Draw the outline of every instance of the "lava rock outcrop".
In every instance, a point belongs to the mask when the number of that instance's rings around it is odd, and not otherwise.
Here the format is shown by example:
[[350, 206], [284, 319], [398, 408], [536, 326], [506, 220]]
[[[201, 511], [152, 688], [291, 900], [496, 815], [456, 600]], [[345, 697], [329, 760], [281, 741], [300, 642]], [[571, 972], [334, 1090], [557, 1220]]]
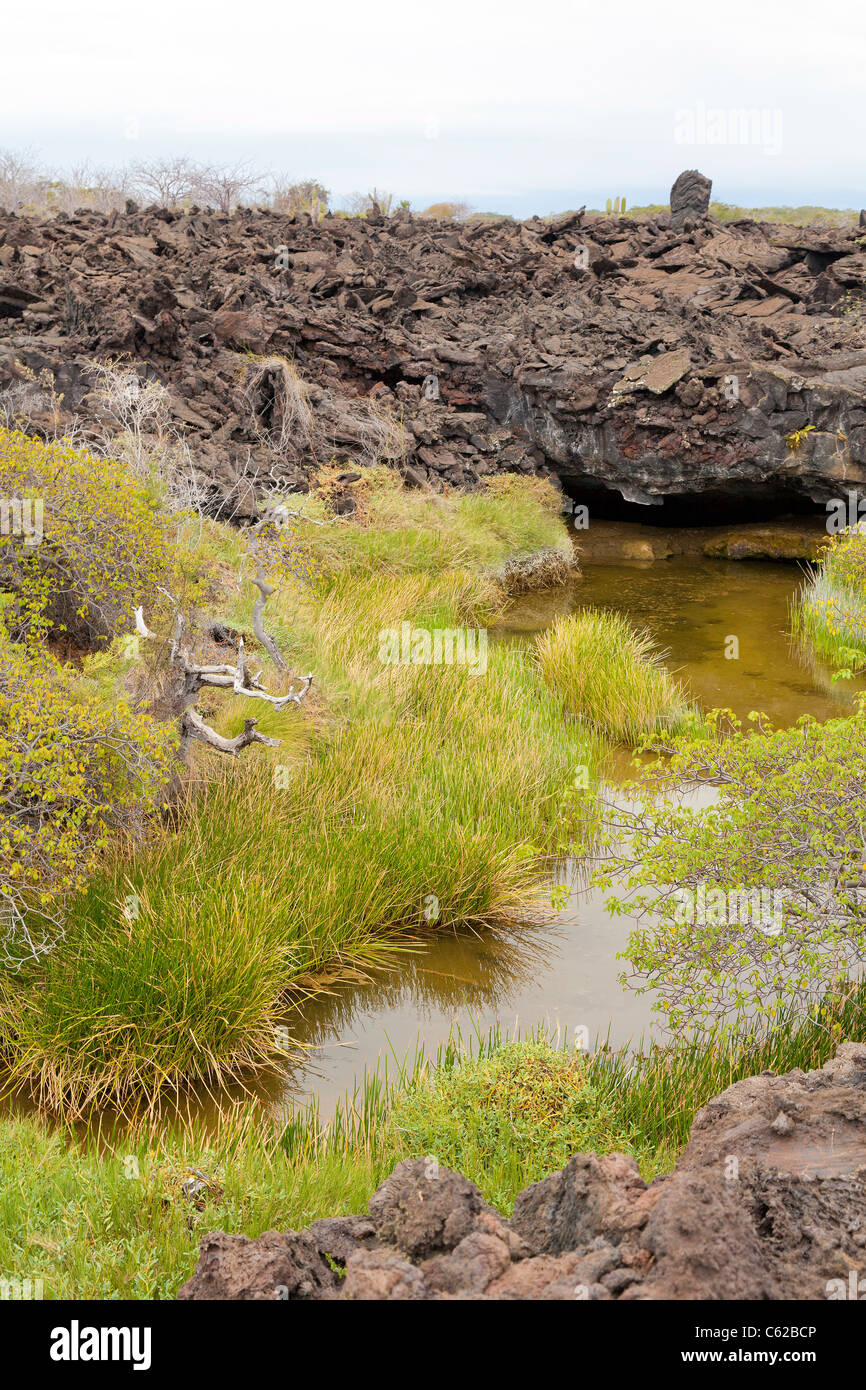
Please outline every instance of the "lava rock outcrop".
[[490, 472], [557, 474], [572, 495], [587, 499], [611, 489], [632, 502], [651, 504], [673, 494], [703, 499], [709, 522], [717, 499], [781, 493], [822, 503], [866, 482], [866, 344], [862, 333], [866, 272], [862, 229], [836, 230], [714, 220], [705, 214], [706, 180], [691, 170], [675, 184], [674, 215], [588, 218], [582, 210], [547, 219], [434, 221], [408, 215], [310, 218], [253, 209], [228, 214], [158, 209], [35, 219], [0, 213], [0, 405], [32, 429], [54, 432], [78, 416], [81, 438], [98, 425], [92, 363], [123, 355], [169, 388], [176, 427], [186, 436], [194, 469], [218, 497], [242, 490], [248, 506], [271, 483], [304, 491], [311, 468], [332, 460], [350, 469], [380, 458], [400, 468], [413, 485], [473, 487]]
[[216, 1232], [204, 1237], [196, 1272], [179, 1291], [179, 1299], [416, 1301], [450, 1299], [521, 1300], [806, 1300], [866, 1297], [866, 1046], [847, 1042], [820, 1071], [765, 1074], [738, 1081], [696, 1113], [688, 1145], [671, 1175], [644, 1184], [633, 1159], [621, 1154], [575, 1154], [564, 1168], [518, 1194], [510, 1220], [485, 1203], [476, 1185], [429, 1158], [401, 1162], [370, 1200], [368, 1214], [319, 1220], [303, 1233], [270, 1231], [256, 1239]]

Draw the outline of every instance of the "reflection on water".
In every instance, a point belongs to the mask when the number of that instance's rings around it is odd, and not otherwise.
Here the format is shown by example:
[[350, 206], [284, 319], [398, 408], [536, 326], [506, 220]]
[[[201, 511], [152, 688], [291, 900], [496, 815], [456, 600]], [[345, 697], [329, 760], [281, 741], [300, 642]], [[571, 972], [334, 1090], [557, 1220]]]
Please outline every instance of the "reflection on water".
[[286, 1081], [284, 1100], [291, 1105], [301, 1096], [317, 1095], [323, 1117], [363, 1070], [387, 1065], [390, 1074], [413, 1051], [420, 1037], [429, 1056], [458, 1026], [465, 1037], [501, 1024], [502, 1032], [527, 1031], [540, 1022], [570, 1035], [584, 1025], [592, 1038], [610, 1033], [612, 1041], [623, 1042], [649, 1028], [650, 1004], [618, 986], [616, 953], [624, 947], [629, 931], [629, 920], [609, 917], [599, 896], [574, 889], [567, 906], [550, 925], [526, 925], [519, 937], [443, 934], [396, 970], [311, 1001], [292, 1019], [292, 1031], [317, 1044], [315, 1054]]
[[[778, 725], [791, 725], [805, 712], [823, 720], [848, 711], [855, 682], [831, 683], [832, 670], [792, 643], [789, 633], [789, 608], [805, 576], [796, 566], [753, 561], [737, 562], [679, 557], [655, 564], [638, 562], [584, 567], [582, 578], [560, 590], [527, 596], [513, 603], [507, 618], [508, 633], [526, 636], [550, 624], [556, 616], [590, 605], [619, 611], [639, 626], [645, 627], [669, 654], [667, 662], [704, 708], [729, 707], [742, 718], [757, 708]], [[725, 657], [732, 637], [737, 639], [738, 658]]]
[[[365, 1069], [373, 1070], [411, 1055], [420, 1036], [429, 1056], [456, 1026], [467, 1036], [499, 1024], [504, 1032], [543, 1023], [572, 1035], [579, 1026], [618, 1045], [649, 1033], [653, 1017], [650, 998], [623, 990], [617, 979], [624, 963], [615, 959], [625, 946], [632, 922], [606, 914], [603, 894], [582, 888], [572, 873], [567, 906], [547, 923], [528, 923], [517, 932], [443, 933], [394, 956], [395, 965], [368, 973], [296, 1005], [283, 1019], [290, 1035], [299, 1040], [303, 1054], [280, 1074], [255, 1088], [281, 1110], [316, 1095], [323, 1119]], [[829, 671], [792, 646], [787, 635], [789, 606], [803, 578], [796, 566], [677, 557], [657, 564], [627, 563], [589, 567], [570, 586], [514, 601], [506, 616], [497, 640], [525, 642], [559, 615], [587, 605], [614, 608], [648, 629], [669, 654], [668, 663], [704, 707], [731, 707], [741, 718], [757, 708], [778, 724], [791, 725], [803, 712], [824, 719], [850, 710], [853, 681], [832, 686]], [[732, 636], [738, 641], [739, 659], [726, 658]], [[241, 1095], [235, 1087], [222, 1100]]]
[[[420, 1035], [429, 1054], [458, 1026], [465, 1035], [499, 1024], [504, 1031], [544, 1023], [572, 1034], [579, 1026], [618, 1045], [650, 1033], [654, 1019], [650, 997], [623, 990], [618, 979], [624, 963], [615, 959], [625, 946], [632, 925], [628, 918], [611, 917], [604, 908], [604, 894], [580, 887], [573, 875], [568, 903], [551, 925], [526, 926], [519, 934], [441, 935], [404, 957], [398, 967], [309, 1002], [291, 1015], [291, 1031], [314, 1049], [306, 1062], [284, 1078], [281, 1098], [286, 1105], [315, 1093], [324, 1116], [364, 1070], [410, 1055]], [[742, 718], [756, 708], [780, 725], [792, 724], [804, 712], [823, 720], [850, 709], [852, 682], [832, 686], [829, 671], [791, 644], [788, 634], [788, 609], [803, 577], [795, 566], [680, 557], [658, 564], [628, 563], [590, 567], [570, 586], [515, 600], [506, 616], [499, 640], [522, 641], [580, 605], [614, 608], [650, 631], [668, 654], [668, 663], [704, 708], [729, 707]], [[726, 658], [732, 636], [738, 640], [739, 659]]]

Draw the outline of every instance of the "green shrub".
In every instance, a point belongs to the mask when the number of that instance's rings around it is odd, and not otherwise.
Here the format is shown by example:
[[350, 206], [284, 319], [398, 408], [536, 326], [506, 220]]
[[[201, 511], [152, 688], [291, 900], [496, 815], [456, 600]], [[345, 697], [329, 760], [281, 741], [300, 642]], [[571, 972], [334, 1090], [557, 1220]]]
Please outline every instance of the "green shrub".
[[135, 607], [150, 600], [169, 570], [170, 554], [166, 532], [157, 512], [155, 497], [134, 477], [126, 464], [110, 459], [98, 459], [63, 442], [50, 444], [0, 427], [0, 497], [9, 504], [32, 503], [41, 507], [41, 536], [7, 534], [0, 538], [0, 590], [4, 592], [6, 624], [14, 640], [51, 631], [68, 633], [80, 645], [92, 646], [131, 626]]
[[107, 705], [75, 674], [38, 646], [11, 643], [0, 633], [0, 900], [44, 921], [51, 920], [60, 897], [81, 886], [106, 845], [112, 830], [140, 811], [146, 798], [156, 796], [168, 769], [169, 752], [165, 733], [144, 716], [135, 714], [120, 700]]
[[[616, 807], [610, 863], [596, 878], [607, 887], [621, 871], [628, 879], [615, 881], [617, 896], [607, 905], [639, 920], [625, 953], [642, 988], [657, 990], [657, 1004], [673, 1026], [719, 1024], [742, 1015], [766, 1025], [790, 1010], [809, 1017], [818, 1000], [866, 962], [866, 813], [863, 796], [863, 769], [866, 764], [866, 697], [860, 695], [854, 716], [821, 723], [804, 715], [793, 728], [774, 730], [755, 714], [757, 727], [744, 734], [729, 711], [730, 733], [717, 724], [717, 737], [671, 739], [671, 752], [648, 767], [628, 790], [629, 801]], [[704, 791], [701, 802], [681, 803], [680, 790]]]
[[510, 1211], [518, 1185], [525, 1186], [562, 1167], [575, 1152], [606, 1152], [630, 1150], [630, 1141], [604, 1092], [589, 1079], [585, 1055], [553, 1047], [543, 1040], [514, 1041], [438, 1069], [395, 1096], [391, 1122], [409, 1153], [428, 1155], [477, 1182], [487, 1199], [502, 1210]]

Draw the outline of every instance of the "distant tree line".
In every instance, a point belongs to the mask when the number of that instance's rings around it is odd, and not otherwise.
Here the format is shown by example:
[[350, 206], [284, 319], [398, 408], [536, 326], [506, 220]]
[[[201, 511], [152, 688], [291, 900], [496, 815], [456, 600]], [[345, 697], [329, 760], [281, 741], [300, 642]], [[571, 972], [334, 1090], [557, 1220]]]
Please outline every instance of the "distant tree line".
[[[0, 208], [25, 215], [42, 216], [60, 212], [71, 214], [82, 208], [107, 213], [124, 210], [128, 201], [180, 210], [196, 205], [228, 213], [238, 206], [264, 206], [287, 214], [308, 213], [315, 219], [331, 210], [354, 216], [390, 215], [410, 207], [409, 200], [398, 200], [394, 193], [377, 189], [349, 194], [342, 208], [331, 208], [332, 193], [314, 178], [294, 179], [289, 175], [256, 169], [248, 159], [224, 164], [205, 164], [185, 155], [139, 160], [118, 168], [103, 167], [86, 160], [61, 173], [44, 168], [31, 151], [0, 150]], [[471, 214], [468, 203], [441, 202], [421, 211], [420, 215], [461, 219]]]

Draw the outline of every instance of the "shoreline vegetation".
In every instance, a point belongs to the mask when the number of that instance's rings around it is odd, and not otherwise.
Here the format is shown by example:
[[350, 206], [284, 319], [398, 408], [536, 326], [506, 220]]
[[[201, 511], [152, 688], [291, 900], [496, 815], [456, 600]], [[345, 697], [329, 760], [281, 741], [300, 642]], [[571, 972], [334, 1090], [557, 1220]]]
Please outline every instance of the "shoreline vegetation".
[[566, 1039], [536, 1031], [522, 1038], [493, 1034], [468, 1040], [455, 1036], [429, 1060], [420, 1049], [405, 1059], [390, 1082], [382, 1073], [365, 1074], [329, 1124], [320, 1124], [314, 1106], [282, 1122], [252, 1104], [230, 1108], [216, 1120], [75, 1130], [34, 1117], [5, 1118], [0, 1123], [0, 1262], [5, 1277], [30, 1282], [45, 1299], [171, 1299], [195, 1268], [200, 1238], [212, 1228], [254, 1237], [268, 1230], [303, 1229], [315, 1219], [363, 1211], [372, 1193], [400, 1159], [431, 1156], [477, 1183], [486, 1199], [508, 1214], [517, 1192], [561, 1166], [577, 1150], [634, 1154], [645, 1181], [672, 1169], [698, 1109], [735, 1081], [767, 1071], [815, 1070], [833, 1056], [839, 1040], [866, 1041], [866, 989], [861, 987], [826, 1003], [820, 1020], [783, 1019], [770, 1033], [620, 1050], [576, 1051]]
[[[274, 1040], [289, 991], [309, 993], [316, 978], [380, 961], [424, 931], [496, 925], [544, 910], [545, 878], [563, 832], [563, 798], [578, 766], [597, 769], [602, 748], [594, 733], [562, 723], [559, 704], [519, 649], [494, 641], [482, 682], [465, 665], [381, 664], [379, 633], [406, 620], [424, 631], [449, 631], [493, 625], [508, 593], [497, 574], [541, 552], [572, 558], [555, 490], [534, 480], [501, 479], [481, 493], [443, 497], [405, 490], [393, 470], [373, 468], [358, 489], [358, 516], [345, 522], [329, 512], [327, 471], [299, 518], [260, 538], [257, 553], [278, 589], [266, 609], [270, 634], [293, 668], [315, 671], [317, 698], [302, 709], [265, 707], [257, 728], [280, 746], [215, 765], [212, 752], [198, 749], [170, 815], [135, 842], [105, 850], [100, 868], [65, 901], [64, 941], [13, 978], [3, 980], [0, 1045], [11, 1085], [27, 1084], [46, 1108], [80, 1114], [97, 1104], [197, 1083], [218, 1086], [279, 1062]], [[183, 563], [199, 580], [211, 561], [210, 607], [232, 631], [252, 632], [253, 587], [244, 573], [243, 539], [222, 526], [205, 526]], [[99, 681], [110, 699], [120, 680], [134, 687], [146, 644], [134, 662], [123, 636], [104, 655]], [[232, 738], [250, 715], [249, 700], [216, 697], [207, 712], [219, 734]], [[567, 833], [582, 838], [591, 831], [592, 799], [570, 800]], [[279, 692], [280, 673], [261, 650], [264, 686]], [[438, 904], [435, 919], [425, 912], [431, 894]], [[183, 575], [171, 575], [172, 593], [183, 587]]]
[[792, 608], [792, 630], [818, 655], [837, 667], [836, 679], [849, 677], [866, 667], [866, 533], [849, 528], [830, 538], [824, 545], [817, 565], [801, 588], [799, 599]]
[[[28, 795], [4, 800], [2, 890], [41, 926], [46, 949], [0, 974], [0, 1048], [7, 1090], [35, 1099], [44, 1116], [0, 1119], [0, 1268], [5, 1278], [43, 1279], [45, 1297], [171, 1298], [193, 1267], [199, 1235], [216, 1225], [250, 1235], [360, 1208], [398, 1158], [433, 1153], [502, 1205], [580, 1146], [634, 1153], [646, 1177], [669, 1170], [698, 1108], [732, 1081], [759, 1071], [821, 1066], [841, 1040], [866, 1041], [863, 985], [827, 998], [815, 1017], [782, 1010], [765, 1033], [723, 1030], [646, 1049], [582, 1053], [551, 1037], [453, 1039], [429, 1065], [420, 1053], [389, 1080], [367, 1075], [328, 1127], [310, 1109], [280, 1123], [253, 1101], [224, 1111], [218, 1123], [165, 1124], [156, 1102], [278, 1069], [287, 1005], [352, 971], [385, 961], [427, 932], [513, 924], [550, 910], [550, 873], [565, 846], [579, 851], [599, 842], [599, 786], [612, 744], [708, 736], [694, 708], [647, 638], [614, 614], [587, 609], [555, 624], [532, 647], [495, 640], [508, 592], [569, 577], [576, 562], [552, 486], [509, 474], [470, 494], [409, 491], [390, 468], [370, 466], [356, 482], [351, 517], [338, 513], [339, 470], [324, 468], [295, 511], [247, 533], [166, 505], [158, 478], [95, 468], [89, 455], [0, 430], [0, 485], [7, 495], [45, 498], [43, 543], [4, 555], [1, 648], [4, 752]], [[180, 771], [168, 656], [180, 610], [191, 655], [219, 666], [245, 637], [263, 691], [285, 694], [291, 677], [254, 636], [257, 565], [273, 587], [264, 612], [268, 637], [291, 670], [315, 673], [310, 700], [281, 708], [232, 690], [202, 692], [198, 708], [217, 734], [230, 740], [257, 714], [259, 733], [278, 742], [223, 759], [197, 743]], [[408, 623], [416, 633], [490, 632], [483, 679], [460, 659], [382, 662], [380, 634]], [[67, 709], [68, 735], [58, 743], [41, 710]], [[43, 672], [31, 690], [20, 674], [23, 654]], [[847, 558], [822, 573], [851, 577]], [[682, 862], [694, 869], [687, 837]]]

